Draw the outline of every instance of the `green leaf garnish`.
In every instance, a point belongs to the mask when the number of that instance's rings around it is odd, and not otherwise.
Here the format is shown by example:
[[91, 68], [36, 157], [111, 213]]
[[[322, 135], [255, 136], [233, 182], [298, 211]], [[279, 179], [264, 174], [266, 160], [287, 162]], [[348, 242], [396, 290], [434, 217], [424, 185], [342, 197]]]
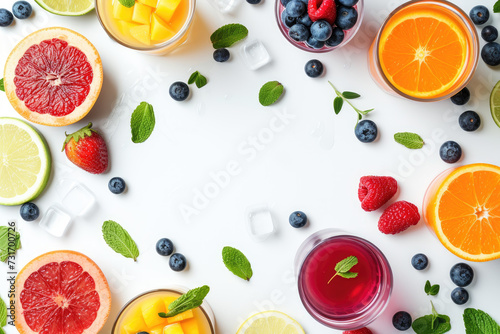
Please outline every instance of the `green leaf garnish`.
[[133, 7], [135, 4], [135, 0], [119, 0], [120, 4], [121, 4], [126, 7], [129, 8]]
[[204, 299], [211, 289], [206, 285], [193, 289], [182, 295], [171, 303], [169, 304], [167, 313], [161, 312], [157, 315], [164, 318], [172, 317], [184, 312], [198, 307], [202, 304]]
[[2, 327], [6, 326], [7, 322], [7, 308], [5, 303], [1, 297], [0, 299], [0, 327]]
[[345, 101], [355, 110], [358, 115], [356, 124], [356, 126], [363, 116], [374, 110], [373, 108], [366, 110], [361, 110], [355, 107], [349, 100], [355, 99], [361, 97], [358, 93], [347, 91], [342, 93], [329, 81], [328, 81], [331, 86], [334, 90], [337, 96], [334, 100], [333, 104], [335, 113], [338, 115]]
[[[21, 248], [20, 235], [17, 231], [15, 232], [11, 230], [6, 226], [0, 226], [0, 261], [5, 262], [9, 256], [14, 254], [17, 250]], [[14, 248], [9, 247], [9, 237], [15, 239], [14, 244]]]
[[432, 285], [431, 284], [429, 280], [427, 280], [424, 287], [424, 290], [427, 295], [435, 296], [436, 295], [439, 293], [440, 287], [438, 284]]
[[214, 32], [210, 37], [210, 39], [215, 49], [226, 48], [243, 39], [248, 35], [248, 29], [244, 26], [240, 24], [228, 24], [221, 27]]
[[424, 140], [417, 134], [408, 132], [399, 132], [401, 133], [396, 133], [394, 136], [395, 141], [400, 144], [410, 149], [418, 149], [422, 148], [424, 144]]
[[500, 12], [500, 0], [496, 2], [493, 7], [493, 12], [496, 13]]
[[345, 99], [355, 99], [360, 97], [360, 95], [356, 93], [348, 91], [345, 91], [341, 94], [343, 95]]
[[119, 224], [113, 221], [109, 220], [103, 223], [102, 227], [102, 231], [105, 242], [116, 252], [122, 255], [127, 258], [132, 258], [136, 262], [139, 255], [139, 251], [136, 244], [127, 231]]
[[491, 318], [492, 317], [480, 309], [467, 308], [464, 312], [463, 316], [466, 332], [466, 334], [500, 334], [500, 327], [497, 322]]
[[228, 270], [232, 272], [235, 275], [245, 280], [249, 281], [253, 274], [252, 268], [250, 263], [246, 257], [242, 252], [237, 249], [227, 246], [222, 249], [222, 255], [223, 261]]
[[188, 81], [188, 85], [189, 84], [195, 83], [198, 88], [201, 88], [207, 84], [207, 80], [206, 77], [201, 74], [197, 71], [195, 71], [190, 77]]
[[445, 333], [451, 330], [450, 318], [445, 315], [438, 314], [432, 302], [431, 301], [432, 310], [432, 314], [421, 317], [414, 320], [412, 324], [412, 327], [416, 334], [440, 334]]
[[4, 79], [2, 79], [4, 78], [0, 79], [0, 90], [5, 92], [4, 83]]
[[141, 143], [145, 141], [149, 138], [153, 131], [155, 126], [155, 117], [153, 107], [152, 105], [146, 102], [141, 102], [139, 106], [132, 112], [131, 122], [132, 141], [135, 143]]
[[349, 271], [353, 268], [352, 267], [358, 264], [358, 260], [356, 256], [349, 256], [336, 264], [335, 269], [336, 273], [330, 279], [327, 284], [330, 284], [334, 277], [338, 276], [337, 275], [347, 279], [354, 278], [358, 276], [358, 273], [354, 273]]
[[264, 106], [269, 106], [275, 103], [281, 96], [284, 90], [283, 86], [280, 82], [276, 81], [271, 81], [266, 83], [261, 87], [261, 88], [259, 92], [259, 102]]
[[339, 114], [343, 106], [344, 100], [340, 97], [336, 97], [334, 100], [333, 104], [334, 106], [334, 112], [337, 114]]

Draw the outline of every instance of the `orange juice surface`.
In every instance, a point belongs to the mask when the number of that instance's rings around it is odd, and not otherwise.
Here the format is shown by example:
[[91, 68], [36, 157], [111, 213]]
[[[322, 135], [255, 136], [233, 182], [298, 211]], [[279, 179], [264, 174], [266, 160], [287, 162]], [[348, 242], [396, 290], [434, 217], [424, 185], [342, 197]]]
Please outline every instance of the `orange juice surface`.
[[181, 295], [172, 291], [156, 291], [144, 295], [136, 299], [126, 307], [117, 320], [113, 334], [136, 334], [143, 331], [152, 334], [214, 334], [213, 328], [203, 310], [199, 307], [182, 313], [170, 318], [163, 318], [157, 315], [161, 312], [168, 312], [168, 305]]
[[470, 69], [475, 66], [472, 54], [474, 46], [474, 42], [470, 32], [459, 15], [447, 8], [429, 1], [411, 4], [396, 12], [387, 22], [380, 35], [378, 51], [378, 56], [383, 74], [395, 89], [409, 96], [422, 99], [433, 99], [449, 94], [467, 80]]

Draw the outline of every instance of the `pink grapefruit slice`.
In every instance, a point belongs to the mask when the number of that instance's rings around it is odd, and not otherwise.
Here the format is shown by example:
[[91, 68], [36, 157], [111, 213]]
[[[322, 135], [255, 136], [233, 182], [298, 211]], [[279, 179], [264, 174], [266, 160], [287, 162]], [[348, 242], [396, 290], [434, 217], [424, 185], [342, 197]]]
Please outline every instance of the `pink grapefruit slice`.
[[90, 111], [98, 97], [102, 86], [103, 78], [102, 62], [96, 49], [85, 37], [69, 29], [57, 27], [53, 27], [40, 30], [31, 34], [24, 39], [13, 49], [6, 62], [4, 74], [5, 93], [15, 110], [26, 119], [35, 123], [53, 126], [62, 126], [74, 123], [81, 119]]
[[104, 275], [98, 266], [89, 258], [83, 254], [72, 251], [54, 251], [39, 256], [26, 265], [17, 276], [15, 302], [16, 312], [15, 325], [20, 334], [95, 334], [99, 332], [105, 323], [109, 315], [111, 304], [111, 297], [109, 287]]

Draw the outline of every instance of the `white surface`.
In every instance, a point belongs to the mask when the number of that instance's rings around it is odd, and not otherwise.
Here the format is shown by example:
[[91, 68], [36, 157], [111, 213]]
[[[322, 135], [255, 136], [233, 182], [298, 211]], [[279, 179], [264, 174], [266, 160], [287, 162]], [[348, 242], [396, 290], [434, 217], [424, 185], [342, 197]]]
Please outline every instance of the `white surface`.
[[[101, 54], [105, 77], [101, 95], [92, 112], [82, 122], [63, 128], [37, 126], [49, 142], [55, 167], [49, 187], [36, 202], [44, 214], [49, 206], [58, 201], [56, 185], [62, 177], [77, 178], [96, 194], [97, 204], [87, 216], [76, 219], [64, 238], [55, 238], [40, 229], [37, 224], [20, 221], [19, 207], [0, 207], [1, 223], [16, 219], [21, 232], [23, 247], [17, 254], [17, 270], [36, 256], [50, 250], [71, 249], [86, 253], [103, 269], [112, 289], [112, 313], [102, 333], [110, 333], [114, 319], [123, 304], [138, 293], [169, 284], [181, 284], [192, 288], [207, 283], [212, 289], [207, 299], [216, 313], [218, 333], [227, 334], [235, 333], [242, 321], [254, 312], [264, 309], [278, 309], [297, 319], [308, 333], [337, 333], [314, 321], [303, 308], [298, 297], [293, 271], [293, 259], [298, 246], [311, 233], [330, 226], [347, 229], [375, 242], [387, 256], [394, 271], [394, 291], [388, 310], [370, 327], [378, 334], [397, 333], [391, 323], [392, 314], [405, 309], [415, 318], [430, 313], [429, 299], [434, 301], [438, 311], [452, 318], [452, 333], [464, 333], [462, 314], [466, 307], [482, 308], [500, 322], [498, 303], [500, 267], [498, 261], [472, 264], [477, 276], [469, 289], [471, 300], [464, 306], [454, 306], [449, 297], [453, 285], [449, 278], [449, 268], [460, 260], [448, 252], [422, 223], [400, 235], [386, 236], [377, 231], [377, 221], [382, 211], [367, 213], [360, 209], [357, 192], [359, 178], [366, 174], [391, 175], [398, 179], [400, 188], [399, 198], [420, 205], [426, 188], [434, 176], [450, 166], [440, 160], [437, 149], [446, 139], [454, 139], [462, 145], [464, 157], [460, 164], [479, 162], [499, 164], [498, 146], [500, 131], [490, 117], [488, 98], [491, 89], [500, 76], [481, 61], [471, 85], [472, 99], [467, 106], [458, 107], [447, 101], [429, 104], [410, 102], [384, 94], [370, 78], [367, 68], [367, 49], [382, 21], [401, 1], [367, 0], [365, 19], [359, 33], [345, 48], [331, 53], [315, 55], [295, 49], [281, 36], [274, 18], [274, 2], [268, 0], [256, 7], [243, 2], [233, 16], [225, 16], [217, 12], [203, 0], [199, 0], [193, 32], [188, 45], [166, 57], [154, 57], [135, 53], [112, 42], [101, 28], [94, 13], [76, 18], [52, 16], [34, 4], [35, 17], [0, 30], [0, 64], [4, 63], [12, 47], [29, 32], [48, 26], [57, 25], [71, 28], [83, 34], [93, 42]], [[65, 131], [72, 132], [90, 121], [104, 134], [110, 151], [111, 170], [102, 176], [91, 175], [71, 165], [61, 151]], [[249, 28], [249, 39], [261, 39], [273, 59], [271, 63], [256, 71], [248, 71], [241, 58], [237, 45], [231, 48], [232, 58], [227, 64], [213, 61], [209, 35], [220, 25], [238, 21]], [[369, 117], [377, 123], [381, 136], [376, 143], [362, 144], [354, 136], [355, 113], [346, 106], [338, 117], [332, 111], [333, 93], [326, 80], [334, 82], [340, 90], [356, 91], [363, 97], [353, 102], [361, 108], [377, 108]], [[263, 202], [269, 203], [278, 228], [278, 234], [259, 244], [247, 234], [244, 219], [245, 207]], [[109, 218], [121, 223], [135, 239], [142, 253], [137, 263], [113, 252], [101, 238], [101, 224]], [[154, 105], [157, 120], [154, 132], [146, 143], [132, 144], [129, 123], [131, 112], [143, 99]], [[243, 281], [226, 270], [221, 259], [221, 248], [227, 245], [238, 247], [252, 262], [254, 276], [250, 282]], [[168, 268], [168, 260], [156, 254], [154, 244], [160, 237], [169, 237], [189, 261], [189, 270], [177, 274]], [[200, 90], [191, 85], [192, 95], [188, 101], [179, 104], [168, 96], [168, 85], [177, 80], [186, 81], [195, 69], [208, 77], [208, 85]], [[260, 85], [270, 80], [280, 80], [287, 91], [275, 106], [261, 107], [257, 98]], [[411, 151], [393, 142], [393, 133], [401, 131], [415, 131], [425, 138], [426, 144], [422, 150]], [[485, 124], [476, 133], [467, 133], [458, 128], [458, 115], [466, 109], [477, 110]], [[304, 74], [303, 65], [311, 58], [320, 58], [327, 70], [325, 77], [311, 80]], [[294, 210], [305, 211], [311, 220], [308, 227], [299, 230], [289, 227], [288, 216]], [[128, 184], [128, 192], [117, 197], [107, 189], [108, 180], [114, 176], [122, 176]], [[410, 259], [417, 252], [427, 253], [431, 263], [428, 271], [418, 272], [411, 267]], [[439, 296], [430, 298], [423, 293], [426, 279], [442, 285]], [[0, 93], [0, 115], [18, 117], [4, 96]], [[0, 265], [0, 296], [6, 300], [8, 286], [2, 275], [7, 272], [7, 265]], [[183, 218], [179, 210], [192, 205], [196, 205], [189, 220]], [[219, 181], [219, 187], [212, 181], [225, 170], [232, 173]], [[475, 2], [455, 1], [468, 12]], [[2, 0], [2, 6], [10, 7], [14, 0]], [[209, 199], [201, 200], [199, 192], [208, 192]], [[492, 14], [494, 24], [500, 22], [499, 14]], [[7, 326], [7, 333], [16, 333], [15, 329]], [[483, 2], [492, 9], [493, 0]]]

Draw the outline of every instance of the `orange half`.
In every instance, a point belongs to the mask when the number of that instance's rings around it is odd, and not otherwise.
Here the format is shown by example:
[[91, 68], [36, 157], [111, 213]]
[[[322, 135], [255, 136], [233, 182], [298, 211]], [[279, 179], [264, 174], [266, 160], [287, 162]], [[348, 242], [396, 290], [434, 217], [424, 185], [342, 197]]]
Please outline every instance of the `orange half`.
[[441, 96], [452, 90], [463, 72], [465, 66], [467, 53], [467, 39], [464, 32], [459, 23], [447, 14], [437, 10], [427, 9], [418, 9], [400, 12], [391, 18], [384, 29], [380, 38], [379, 49], [379, 57], [382, 69], [385, 75], [395, 88], [408, 95], [419, 98], [431, 98]]
[[500, 167], [487, 164], [473, 164], [457, 168], [447, 176], [437, 190], [426, 211], [427, 222], [434, 231], [443, 245], [454, 254], [464, 259], [472, 261], [487, 261], [500, 258]]

